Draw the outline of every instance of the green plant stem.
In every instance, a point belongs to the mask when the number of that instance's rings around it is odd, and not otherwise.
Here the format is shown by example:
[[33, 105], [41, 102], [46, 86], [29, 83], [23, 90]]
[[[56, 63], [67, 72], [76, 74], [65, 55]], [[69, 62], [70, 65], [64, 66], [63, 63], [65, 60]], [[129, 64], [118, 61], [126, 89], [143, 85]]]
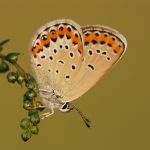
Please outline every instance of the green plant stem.
[[6, 57], [1, 53], [0, 54], [0, 58], [3, 59]]
[[12, 63], [12, 64], [19, 72], [25, 79], [26, 80], [30, 79], [29, 78], [29, 74], [25, 72], [23, 68], [17, 63]]
[[25, 79], [27, 81], [29, 78], [29, 74], [25, 72], [23, 68], [17, 63], [10, 63], [9, 61], [5, 60], [5, 58], [6, 56], [0, 53], [0, 58], [4, 61], [6, 61], [10, 64], [14, 66]]

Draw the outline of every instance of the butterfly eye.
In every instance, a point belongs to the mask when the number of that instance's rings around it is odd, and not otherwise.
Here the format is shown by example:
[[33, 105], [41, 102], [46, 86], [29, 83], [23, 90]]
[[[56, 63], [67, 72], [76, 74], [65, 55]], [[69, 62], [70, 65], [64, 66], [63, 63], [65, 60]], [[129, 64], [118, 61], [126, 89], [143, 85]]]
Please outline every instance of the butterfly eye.
[[65, 112], [67, 112], [71, 110], [70, 106], [69, 108], [69, 103], [67, 102], [65, 103], [61, 106], [60, 111]]
[[56, 32], [53, 28], [50, 32], [51, 34], [55, 34]]
[[47, 35], [43, 34], [45, 35], [42, 35], [42, 40], [47, 40]]

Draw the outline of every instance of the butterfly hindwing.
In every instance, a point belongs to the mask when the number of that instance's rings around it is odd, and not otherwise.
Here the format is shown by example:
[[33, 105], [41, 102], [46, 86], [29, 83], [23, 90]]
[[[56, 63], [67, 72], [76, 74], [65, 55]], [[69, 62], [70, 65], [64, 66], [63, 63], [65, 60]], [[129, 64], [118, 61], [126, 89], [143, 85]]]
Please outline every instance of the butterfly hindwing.
[[108, 27], [102, 26], [96, 26], [92, 25], [94, 26], [88, 26], [82, 27], [83, 36], [84, 44], [83, 42], [84, 47], [83, 54], [83, 59], [82, 66], [78, 74], [79, 74], [74, 84], [73, 89], [70, 89], [68, 95], [70, 101], [75, 99], [82, 95], [86, 92], [93, 86], [94, 86], [97, 81], [112, 67], [112, 65], [116, 63], [123, 54], [124, 53], [127, 46], [127, 43], [125, 38], [117, 31]]
[[79, 25], [74, 22], [70, 20], [63, 19], [61, 20], [57, 20], [53, 22], [51, 22], [41, 29], [40, 30], [35, 36], [33, 40], [32, 49], [32, 57], [31, 55], [32, 64], [36, 77], [40, 89], [44, 89], [50, 91], [53, 89], [55, 92], [64, 97], [65, 101], [69, 100], [65, 97], [65, 93], [72, 87], [72, 83], [75, 79], [81, 67], [82, 58], [83, 54], [83, 42], [82, 31]]

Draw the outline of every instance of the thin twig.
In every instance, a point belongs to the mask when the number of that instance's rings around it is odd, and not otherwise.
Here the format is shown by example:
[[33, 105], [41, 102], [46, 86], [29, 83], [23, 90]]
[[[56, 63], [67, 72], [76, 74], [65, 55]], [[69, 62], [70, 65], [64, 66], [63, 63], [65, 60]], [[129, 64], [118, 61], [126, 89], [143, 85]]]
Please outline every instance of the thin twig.
[[25, 80], [28, 80], [29, 78], [29, 74], [25, 72], [23, 68], [17, 63], [13, 63], [12, 65], [20, 72], [23, 77], [24, 75]]

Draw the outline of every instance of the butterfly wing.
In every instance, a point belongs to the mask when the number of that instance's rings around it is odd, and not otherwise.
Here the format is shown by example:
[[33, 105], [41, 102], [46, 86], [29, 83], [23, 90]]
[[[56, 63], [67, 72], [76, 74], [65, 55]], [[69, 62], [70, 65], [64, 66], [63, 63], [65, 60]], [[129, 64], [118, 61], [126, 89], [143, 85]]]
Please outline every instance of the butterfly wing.
[[95, 85], [97, 81], [101, 79], [101, 78], [112, 66], [114, 64], [119, 60], [125, 51], [127, 46], [127, 43], [125, 38], [117, 31], [108, 27], [96, 25], [94, 26], [95, 25], [91, 26], [88, 26], [82, 27], [84, 44], [83, 57], [82, 65], [78, 73], [78, 75], [72, 86], [73, 88], [68, 90], [70, 91], [66, 94], [70, 102], [71, 101], [79, 97], [89, 90], [89, 89]]
[[53, 90], [65, 100], [63, 101], [69, 101], [67, 97], [65, 95], [69, 89], [72, 89], [72, 81], [74, 81], [81, 67], [83, 55], [83, 43], [82, 32], [81, 28], [78, 24], [73, 21], [65, 19], [59, 19], [48, 24], [40, 29], [33, 39], [31, 61], [33, 69], [35, 73], [36, 77], [39, 87], [39, 89], [43, 89], [48, 91], [52, 91]]

